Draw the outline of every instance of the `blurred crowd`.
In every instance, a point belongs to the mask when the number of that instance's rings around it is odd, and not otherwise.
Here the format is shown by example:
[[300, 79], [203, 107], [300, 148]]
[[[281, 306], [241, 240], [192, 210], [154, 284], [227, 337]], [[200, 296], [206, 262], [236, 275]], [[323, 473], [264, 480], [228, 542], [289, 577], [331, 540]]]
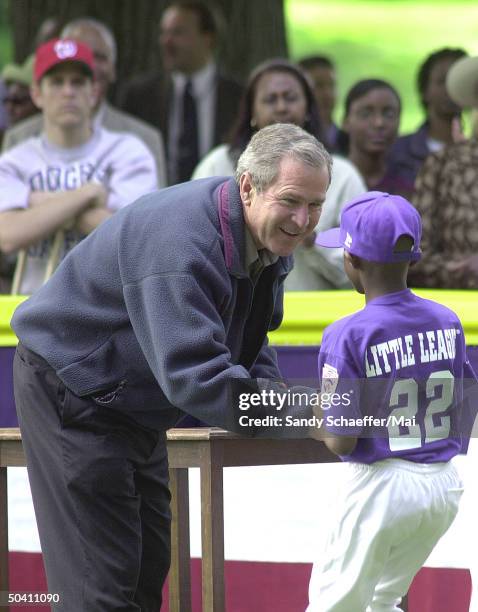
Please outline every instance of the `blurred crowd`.
[[[356, 82], [346, 94], [343, 112], [337, 108], [337, 73], [333, 58], [317, 55], [306, 57], [297, 63], [274, 57], [255, 67], [243, 85], [219, 70], [216, 60], [218, 31], [215, 17], [206, 2], [174, 0], [162, 14], [158, 31], [162, 70], [136, 76], [116, 85], [116, 41], [109, 27], [95, 19], [84, 16], [64, 25], [50, 18], [40, 28], [31, 53], [23, 63], [5, 65], [1, 74], [3, 149], [0, 159], [0, 293], [32, 293], [46, 280], [69, 249], [111, 215], [143, 194], [181, 182], [219, 175], [233, 175], [238, 158], [257, 129], [279, 122], [298, 124], [322, 142], [333, 155], [332, 179], [317, 227], [318, 232], [338, 225], [343, 204], [367, 190], [384, 191], [409, 198], [423, 218], [423, 258], [410, 272], [409, 283], [414, 287], [478, 288], [478, 142], [474, 134], [468, 139], [462, 134], [461, 110], [478, 107], [478, 58], [470, 58], [463, 49], [441, 48], [424, 58], [417, 72], [417, 88], [423, 109], [423, 122], [414, 133], [398, 137], [402, 99], [392, 83], [372, 77]], [[286, 281], [286, 290], [323, 290], [349, 287], [339, 249], [323, 249], [310, 240], [296, 249], [294, 269]], [[108, 96], [114, 83], [116, 93], [114, 106]], [[339, 125], [333, 117], [343, 117]]]

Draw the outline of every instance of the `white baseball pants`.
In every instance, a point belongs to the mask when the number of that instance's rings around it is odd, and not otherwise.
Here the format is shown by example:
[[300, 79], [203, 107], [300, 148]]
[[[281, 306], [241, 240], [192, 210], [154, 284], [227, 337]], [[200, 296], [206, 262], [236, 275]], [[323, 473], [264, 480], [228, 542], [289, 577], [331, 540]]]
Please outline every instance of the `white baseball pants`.
[[414, 576], [421, 567], [437, 542], [450, 526], [457, 512], [464, 485], [451, 463], [419, 464], [399, 459], [389, 459], [370, 465], [355, 463], [348, 464], [350, 474], [338, 496], [336, 507], [336, 522], [331, 528], [324, 554], [313, 567], [309, 588], [309, 605], [306, 612], [398, 612], [401, 599], [408, 590]]

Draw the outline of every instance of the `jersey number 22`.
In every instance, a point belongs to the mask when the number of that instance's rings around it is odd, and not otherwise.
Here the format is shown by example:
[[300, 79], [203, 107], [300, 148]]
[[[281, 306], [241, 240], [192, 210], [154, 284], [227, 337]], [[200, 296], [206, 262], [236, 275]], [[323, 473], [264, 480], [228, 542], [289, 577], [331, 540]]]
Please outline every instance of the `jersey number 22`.
[[[390, 451], [399, 451], [422, 447], [423, 432], [420, 424], [416, 423], [407, 427], [408, 432], [403, 433], [398, 423], [404, 419], [412, 419], [417, 416], [419, 386], [415, 379], [411, 378], [396, 381], [391, 392], [390, 399], [391, 417], [398, 417], [390, 420], [390, 424], [388, 428]], [[454, 378], [449, 369], [431, 373], [426, 383], [426, 397], [430, 400], [427, 407], [423, 424], [425, 443], [447, 438], [450, 432], [450, 419], [449, 415], [437, 416], [441, 413], [446, 412], [453, 402]], [[399, 396], [407, 395], [407, 404], [398, 408]], [[441, 386], [441, 396], [436, 397], [438, 391]]]

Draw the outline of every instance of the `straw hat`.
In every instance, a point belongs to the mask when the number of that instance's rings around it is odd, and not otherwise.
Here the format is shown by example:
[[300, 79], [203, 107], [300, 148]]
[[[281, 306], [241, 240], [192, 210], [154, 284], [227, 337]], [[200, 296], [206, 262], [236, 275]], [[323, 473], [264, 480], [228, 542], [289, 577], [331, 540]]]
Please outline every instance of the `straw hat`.
[[471, 107], [478, 108], [478, 57], [465, 57], [455, 62], [448, 71], [446, 81], [446, 85], [448, 93], [454, 102], [463, 107]]

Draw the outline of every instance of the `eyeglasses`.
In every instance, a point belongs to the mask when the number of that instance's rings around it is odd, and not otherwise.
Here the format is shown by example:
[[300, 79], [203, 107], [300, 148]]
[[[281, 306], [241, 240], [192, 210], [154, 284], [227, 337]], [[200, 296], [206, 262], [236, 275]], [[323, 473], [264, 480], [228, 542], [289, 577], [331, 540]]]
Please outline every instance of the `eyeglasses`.
[[4, 105], [20, 106], [25, 104], [31, 101], [31, 97], [29, 96], [5, 96], [2, 101]]

